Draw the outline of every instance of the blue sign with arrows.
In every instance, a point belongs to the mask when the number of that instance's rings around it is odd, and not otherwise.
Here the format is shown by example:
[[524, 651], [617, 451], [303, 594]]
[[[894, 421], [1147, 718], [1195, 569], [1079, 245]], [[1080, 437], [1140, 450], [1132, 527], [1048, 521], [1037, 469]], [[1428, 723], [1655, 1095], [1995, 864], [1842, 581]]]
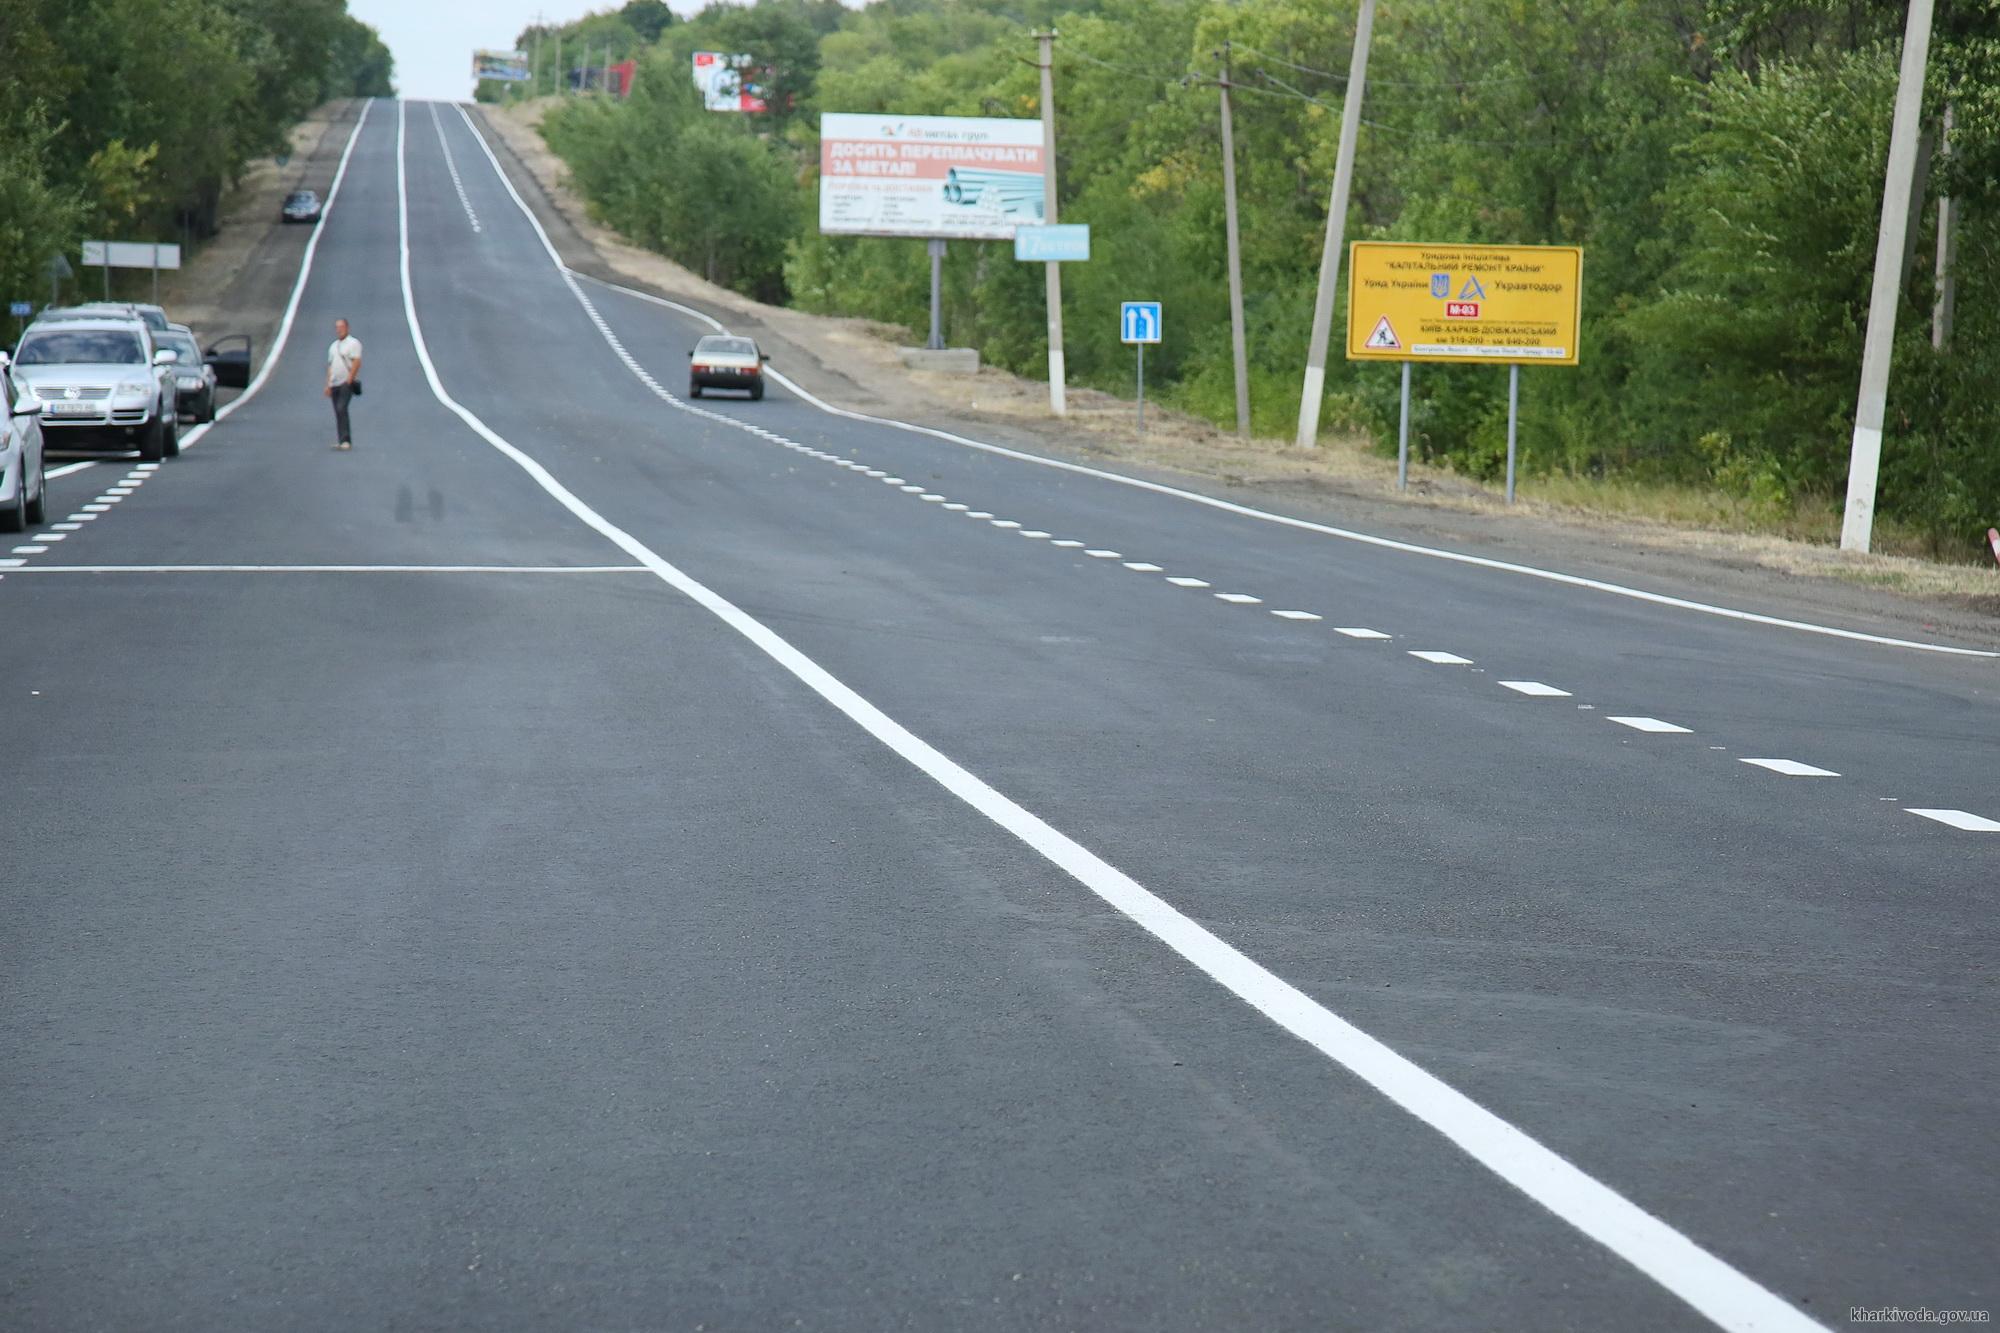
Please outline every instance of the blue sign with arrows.
[[1128, 344], [1159, 344], [1162, 340], [1163, 318], [1162, 301], [1126, 301], [1121, 304], [1121, 342]]

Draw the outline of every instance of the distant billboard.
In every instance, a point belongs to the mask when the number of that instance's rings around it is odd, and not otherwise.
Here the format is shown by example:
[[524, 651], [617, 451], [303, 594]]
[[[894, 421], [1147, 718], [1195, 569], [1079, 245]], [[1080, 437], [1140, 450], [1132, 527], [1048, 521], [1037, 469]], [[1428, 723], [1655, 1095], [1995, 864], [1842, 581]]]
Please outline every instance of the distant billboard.
[[1016, 227], [1040, 225], [1045, 221], [1045, 183], [1041, 124], [1038, 120], [829, 113], [821, 117], [820, 231], [829, 234], [1012, 240]]
[[693, 78], [707, 110], [735, 112], [763, 112], [768, 109], [765, 95], [768, 70], [751, 55], [697, 50], [692, 57]]
[[532, 73], [529, 57], [525, 53], [508, 51], [479, 50], [474, 52], [473, 71], [475, 79], [509, 82], [524, 82], [531, 79]]

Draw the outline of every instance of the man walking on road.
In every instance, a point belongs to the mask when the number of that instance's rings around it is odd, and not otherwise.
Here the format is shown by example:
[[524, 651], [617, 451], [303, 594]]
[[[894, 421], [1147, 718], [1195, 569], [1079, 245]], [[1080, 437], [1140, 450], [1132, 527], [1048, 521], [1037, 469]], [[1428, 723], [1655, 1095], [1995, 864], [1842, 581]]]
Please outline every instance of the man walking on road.
[[327, 378], [325, 393], [332, 401], [337, 427], [337, 440], [333, 447], [338, 450], [352, 449], [349, 415], [350, 400], [360, 392], [360, 373], [363, 355], [362, 343], [350, 334], [348, 320], [337, 319], [334, 326], [336, 337], [329, 347]]

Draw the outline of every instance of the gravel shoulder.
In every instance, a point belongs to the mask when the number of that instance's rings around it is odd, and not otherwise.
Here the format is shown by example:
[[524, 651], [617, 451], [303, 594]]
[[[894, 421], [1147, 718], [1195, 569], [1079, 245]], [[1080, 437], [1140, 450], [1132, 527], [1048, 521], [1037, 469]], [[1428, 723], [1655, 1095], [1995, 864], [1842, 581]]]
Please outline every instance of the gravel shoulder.
[[1511, 508], [1478, 483], [1448, 472], [1415, 467], [1409, 493], [1394, 491], [1394, 465], [1353, 439], [1333, 439], [1312, 454], [1268, 438], [1244, 441], [1184, 414], [1149, 410], [1147, 432], [1136, 431], [1131, 403], [1094, 390], [1071, 388], [1066, 419], [1048, 417], [1046, 385], [988, 367], [971, 378], [912, 372], [897, 357], [901, 331], [866, 320], [826, 317], [759, 303], [708, 282], [659, 255], [633, 246], [594, 220], [536, 129], [547, 102], [474, 108], [504, 166], [571, 269], [681, 302], [761, 340], [784, 372], [821, 397], [848, 409], [971, 433], [993, 442], [1100, 466], [1325, 523], [1784, 616], [1830, 620], [1887, 633], [2000, 647], [2000, 569], [1938, 564], [1897, 556], [1861, 556], [1810, 543], [1603, 515], [1527, 500]]

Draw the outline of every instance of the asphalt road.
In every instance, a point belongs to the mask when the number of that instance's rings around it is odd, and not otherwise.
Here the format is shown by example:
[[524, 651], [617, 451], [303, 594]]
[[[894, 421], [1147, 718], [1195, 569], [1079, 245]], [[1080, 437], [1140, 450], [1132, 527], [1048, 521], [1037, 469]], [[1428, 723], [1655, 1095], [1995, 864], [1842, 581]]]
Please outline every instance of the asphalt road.
[[[455, 108], [375, 102], [359, 130], [283, 355], [266, 384], [177, 461], [104, 463], [54, 480], [51, 525], [0, 566], [0, 1325], [8, 1328], [1647, 1329], [1844, 1326], [1854, 1306], [1991, 1310], [1996, 1300], [1995, 959], [2000, 662], [1772, 626], [1339, 537], [825, 412], [779, 387], [764, 401], [678, 401], [698, 320], [562, 272]], [[337, 454], [318, 382], [336, 315], [367, 344], [354, 452]]]

